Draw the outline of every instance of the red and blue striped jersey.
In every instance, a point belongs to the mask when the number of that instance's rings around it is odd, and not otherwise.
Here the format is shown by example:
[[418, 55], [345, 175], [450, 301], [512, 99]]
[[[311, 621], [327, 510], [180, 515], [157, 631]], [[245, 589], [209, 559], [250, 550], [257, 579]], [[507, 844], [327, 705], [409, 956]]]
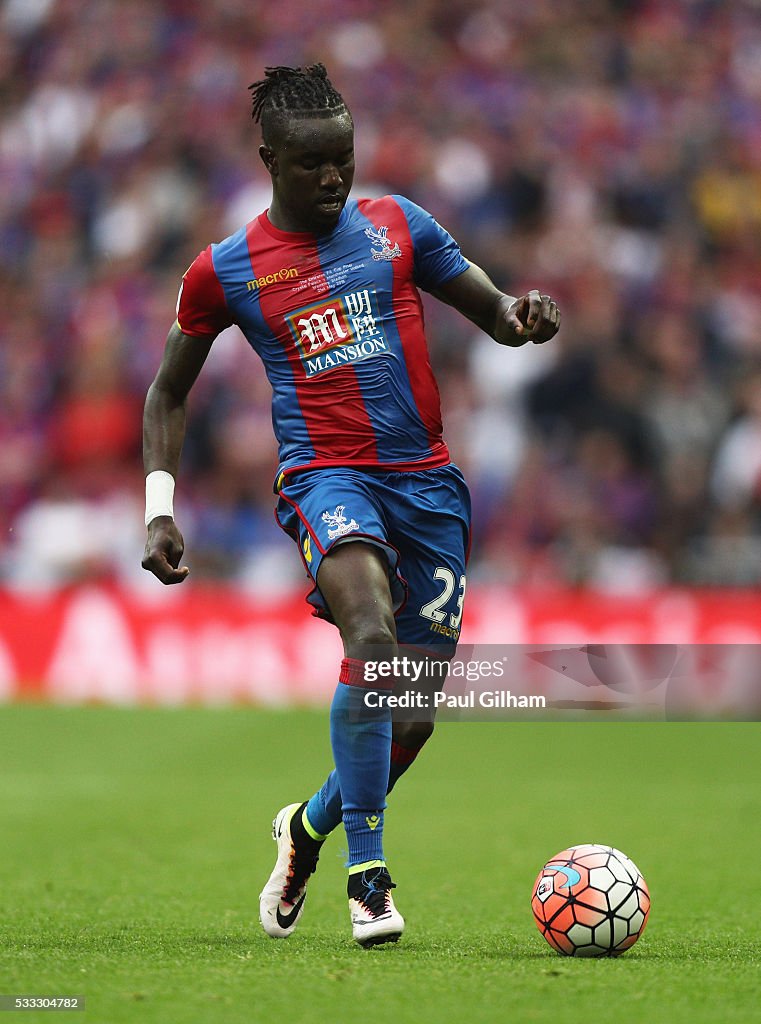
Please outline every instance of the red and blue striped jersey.
[[449, 454], [443, 439], [439, 393], [430, 364], [419, 288], [430, 291], [469, 268], [454, 239], [423, 209], [399, 195], [348, 201], [334, 230], [325, 236], [278, 231], [264, 213], [228, 238], [203, 250], [184, 275], [177, 310], [179, 328], [189, 336], [209, 336], [236, 323], [263, 361], [273, 392], [272, 418], [280, 456], [280, 472], [337, 465], [398, 470], [419, 470], [448, 464]]

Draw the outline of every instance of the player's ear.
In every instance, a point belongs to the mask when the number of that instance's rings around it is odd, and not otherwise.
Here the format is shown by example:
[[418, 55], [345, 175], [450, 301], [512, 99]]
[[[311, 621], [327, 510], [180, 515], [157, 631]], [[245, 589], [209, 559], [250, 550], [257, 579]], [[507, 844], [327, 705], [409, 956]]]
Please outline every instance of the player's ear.
[[260, 157], [268, 171], [273, 177], [277, 175], [278, 171], [277, 162], [277, 158], [273, 150], [263, 144], [261, 144], [258, 150]]

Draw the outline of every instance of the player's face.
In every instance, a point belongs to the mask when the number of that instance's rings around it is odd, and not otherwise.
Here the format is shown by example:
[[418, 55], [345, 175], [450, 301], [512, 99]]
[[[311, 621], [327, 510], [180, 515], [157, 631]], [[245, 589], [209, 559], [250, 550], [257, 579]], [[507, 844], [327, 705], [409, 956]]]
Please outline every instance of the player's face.
[[294, 119], [272, 149], [262, 146], [259, 151], [273, 179], [273, 203], [270, 214], [284, 230], [307, 231], [319, 234], [331, 231], [336, 226], [351, 189], [354, 173], [354, 140], [353, 125], [350, 115], [346, 113], [332, 118]]

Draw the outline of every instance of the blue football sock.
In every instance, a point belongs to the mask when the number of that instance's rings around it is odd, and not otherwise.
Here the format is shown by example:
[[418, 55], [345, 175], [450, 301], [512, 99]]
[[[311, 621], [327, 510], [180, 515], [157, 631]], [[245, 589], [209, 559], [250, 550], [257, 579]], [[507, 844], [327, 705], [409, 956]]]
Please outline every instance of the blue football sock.
[[342, 821], [342, 801], [337, 771], [333, 769], [320, 789], [310, 799], [305, 810], [306, 826], [318, 835], [328, 836]]
[[[342, 821], [342, 800], [337, 771], [334, 768], [330, 773], [323, 785], [310, 799], [306, 808], [306, 827], [315, 838], [328, 836]], [[387, 794], [391, 792], [398, 779], [407, 771], [423, 747], [408, 748], [392, 742], [391, 746], [389, 779], [387, 787]]]
[[383, 842], [384, 810], [380, 809], [369, 813], [365, 811], [343, 811], [343, 820], [348, 846], [348, 858], [346, 864], [350, 874], [357, 870], [364, 870], [373, 867], [385, 865]]
[[332, 703], [330, 717], [331, 742], [341, 796], [343, 817], [349, 851], [348, 866], [383, 860], [383, 811], [386, 805], [385, 797], [388, 785], [392, 726], [390, 709], [373, 707], [377, 702], [376, 695], [389, 693], [389, 689], [369, 688], [363, 678], [364, 662], [344, 658], [341, 675]]

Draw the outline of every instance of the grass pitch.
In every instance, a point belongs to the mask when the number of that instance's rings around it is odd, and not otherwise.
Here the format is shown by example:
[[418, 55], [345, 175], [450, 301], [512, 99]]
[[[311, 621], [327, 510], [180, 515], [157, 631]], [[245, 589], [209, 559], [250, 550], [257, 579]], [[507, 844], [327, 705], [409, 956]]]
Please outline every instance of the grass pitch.
[[[274, 861], [268, 823], [281, 805], [309, 795], [329, 767], [325, 713], [240, 710], [119, 710], [14, 706], [0, 708], [0, 994], [84, 994], [88, 1009], [72, 1019], [92, 1024], [291, 1021], [296, 1022], [535, 1022], [756, 1022], [761, 1004], [761, 764], [761, 727], [750, 724], [442, 724], [417, 765], [399, 785], [386, 818], [387, 853], [408, 929], [399, 945], [364, 952], [351, 941], [345, 897], [343, 835], [332, 836], [324, 851], [299, 931], [285, 943], [267, 939], [258, 927], [257, 894]], [[571, 843], [615, 844], [631, 856], [645, 875], [654, 901], [650, 923], [638, 945], [618, 960], [572, 960], [554, 955], [534, 927], [529, 904], [533, 880], [545, 861]], [[51, 1021], [50, 1013], [27, 1012], [7, 1018]]]

